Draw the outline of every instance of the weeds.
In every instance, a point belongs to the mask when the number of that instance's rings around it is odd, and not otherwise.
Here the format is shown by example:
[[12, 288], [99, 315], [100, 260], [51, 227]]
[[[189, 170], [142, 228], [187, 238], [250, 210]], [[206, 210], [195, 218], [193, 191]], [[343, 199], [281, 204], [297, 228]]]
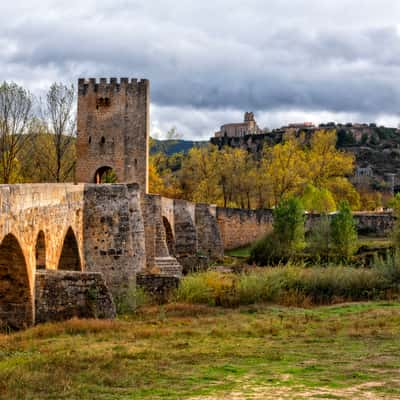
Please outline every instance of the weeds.
[[176, 294], [176, 300], [196, 304], [206, 304], [216, 306], [233, 306], [253, 304], [265, 302], [272, 302], [283, 305], [308, 306], [315, 304], [330, 304], [345, 301], [357, 301], [390, 298], [400, 293], [400, 269], [387, 265], [369, 269], [332, 266], [325, 268], [305, 268], [301, 266], [290, 265], [273, 268], [256, 269], [239, 274], [227, 274], [216, 272], [207, 272], [190, 275], [184, 278]]

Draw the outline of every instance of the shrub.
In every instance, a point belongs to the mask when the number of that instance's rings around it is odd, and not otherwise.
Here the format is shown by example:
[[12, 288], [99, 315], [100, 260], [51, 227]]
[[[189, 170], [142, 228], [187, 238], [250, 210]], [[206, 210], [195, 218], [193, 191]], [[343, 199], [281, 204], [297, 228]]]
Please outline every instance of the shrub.
[[276, 265], [283, 262], [287, 262], [289, 258], [286, 249], [275, 233], [269, 233], [260, 240], [255, 243], [251, 249], [250, 256], [248, 260], [250, 264], [265, 265], [263, 266], [272, 265]]
[[344, 260], [348, 260], [353, 255], [357, 249], [357, 233], [355, 224], [350, 207], [347, 201], [342, 201], [339, 205], [339, 212], [333, 216], [331, 224], [331, 235], [333, 247], [335, 254]]
[[376, 256], [373, 263], [373, 268], [377, 270], [380, 274], [392, 288], [398, 288], [400, 284], [400, 255], [397, 250], [393, 255], [389, 251], [384, 258]]
[[400, 269], [366, 268], [355, 268], [338, 266], [306, 268], [304, 266], [288, 265], [283, 267], [256, 269], [248, 273], [234, 274], [225, 274], [214, 272], [200, 273], [184, 277], [176, 295], [177, 300], [189, 303], [228, 306], [246, 305], [264, 302], [272, 302], [280, 304], [300, 306], [312, 304], [329, 304], [341, 301], [355, 301], [386, 298], [391, 293], [400, 293]]

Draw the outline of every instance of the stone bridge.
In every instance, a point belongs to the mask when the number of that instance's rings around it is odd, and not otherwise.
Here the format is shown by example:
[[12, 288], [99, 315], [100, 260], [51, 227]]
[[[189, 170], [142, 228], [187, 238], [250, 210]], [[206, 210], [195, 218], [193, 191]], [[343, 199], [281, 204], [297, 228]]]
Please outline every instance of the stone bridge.
[[[84, 183], [74, 184], [46, 184], [0, 185], [0, 325], [21, 328], [35, 323], [74, 317], [113, 317], [115, 313], [114, 299], [118, 299], [136, 280], [150, 287], [153, 281], [160, 285], [164, 277], [172, 287], [182, 272], [199, 269], [209, 261], [222, 258], [224, 250], [244, 246], [256, 240], [272, 229], [272, 210], [251, 210], [229, 209], [148, 194], [149, 106], [149, 81], [124, 78], [99, 79], [78, 80], [78, 123], [76, 180]], [[393, 223], [392, 215], [356, 215], [359, 226], [365, 231], [376, 230], [383, 234], [388, 231]], [[309, 216], [306, 224], [310, 225], [319, 216]], [[105, 184], [111, 178], [119, 184]]]
[[[135, 284], [137, 274], [164, 276], [182, 276], [182, 265], [188, 270], [223, 256], [223, 246], [216, 218], [216, 207], [163, 198], [157, 195], [142, 195], [137, 184], [25, 184], [21, 185], [0, 185], [0, 324], [18, 328], [49, 320], [57, 320], [74, 316], [97, 316], [112, 317], [115, 313], [113, 299], [129, 286]], [[95, 302], [96, 313], [90, 313], [90, 301]], [[89, 299], [93, 292], [99, 293], [99, 298]]]
[[[64, 307], [77, 300], [77, 291], [86, 291], [90, 289], [85, 282], [92, 284], [104, 281], [114, 293], [120, 286], [134, 280], [136, 272], [145, 266], [144, 230], [139, 201], [138, 185], [37, 184], [31, 185], [0, 185], [0, 324], [18, 328], [32, 324], [35, 320], [43, 320], [42, 316], [36, 316], [36, 308], [51, 316], [48, 308], [57, 307], [60, 312], [60, 304], [49, 304], [47, 308], [42, 306], [43, 301], [36, 295], [45, 296], [46, 280], [59, 281], [68, 276], [69, 283], [78, 276], [79, 280], [68, 297], [69, 284], [65, 284], [65, 291], [59, 294], [64, 300]], [[114, 313], [111, 295], [101, 300], [109, 309], [99, 313], [111, 317]], [[37, 273], [40, 273], [40, 288], [35, 286]], [[73, 316], [73, 310], [63, 310], [69, 316]], [[51, 301], [49, 295], [46, 300]]]
[[[261, 237], [272, 229], [273, 218], [271, 210], [248, 210], [220, 208], [206, 204], [198, 204], [182, 200], [164, 198], [158, 195], [141, 194], [137, 184], [34, 184], [30, 185], [0, 185], [0, 324], [18, 328], [49, 320], [56, 320], [77, 316], [86, 317], [95, 316], [112, 317], [115, 313], [113, 299], [129, 286], [135, 284], [137, 275], [147, 276], [139, 281], [151, 282], [151, 276], [179, 277], [182, 273], [202, 267], [212, 260], [219, 260], [226, 249], [231, 249], [246, 245]], [[393, 216], [389, 214], [355, 213], [359, 229], [381, 235], [387, 234], [393, 224]], [[306, 222], [309, 228], [318, 219], [319, 215], [309, 215]]]

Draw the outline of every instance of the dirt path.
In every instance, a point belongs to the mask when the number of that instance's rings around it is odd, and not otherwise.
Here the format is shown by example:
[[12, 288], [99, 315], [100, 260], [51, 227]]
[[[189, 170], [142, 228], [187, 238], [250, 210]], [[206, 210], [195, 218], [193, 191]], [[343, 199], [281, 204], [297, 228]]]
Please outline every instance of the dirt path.
[[213, 396], [200, 396], [191, 398], [187, 400], [285, 400], [294, 399], [298, 400], [303, 399], [335, 399], [358, 400], [393, 399], [398, 397], [385, 394], [380, 395], [372, 389], [382, 387], [381, 382], [370, 382], [364, 384], [355, 386], [350, 388], [336, 389], [323, 388], [319, 389], [312, 389], [304, 387], [284, 387], [268, 385], [262, 386], [255, 386], [247, 384], [242, 385], [240, 389], [231, 392]]

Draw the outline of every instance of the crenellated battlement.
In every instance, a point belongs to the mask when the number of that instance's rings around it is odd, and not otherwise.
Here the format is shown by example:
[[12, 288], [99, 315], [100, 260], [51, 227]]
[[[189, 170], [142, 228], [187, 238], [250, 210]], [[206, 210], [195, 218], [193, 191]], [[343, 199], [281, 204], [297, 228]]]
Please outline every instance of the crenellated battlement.
[[114, 92], [118, 92], [122, 89], [123, 90], [134, 90], [147, 89], [149, 83], [149, 79], [142, 79], [132, 78], [130, 79], [125, 77], [117, 78], [114, 77], [110, 78], [78, 78], [78, 91], [79, 95], [85, 95], [90, 92], [109, 91]]

